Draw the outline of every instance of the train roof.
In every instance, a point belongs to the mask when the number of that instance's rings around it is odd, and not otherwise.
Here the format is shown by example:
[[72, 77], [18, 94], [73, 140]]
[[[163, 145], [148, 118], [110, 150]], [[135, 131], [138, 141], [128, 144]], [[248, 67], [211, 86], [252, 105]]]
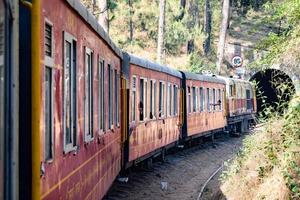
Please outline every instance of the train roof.
[[226, 84], [225, 80], [222, 79], [218, 77], [213, 75], [209, 75], [197, 74], [189, 72], [181, 72], [185, 74], [186, 79], [193, 80], [197, 80], [202, 81], [215, 83]]
[[86, 7], [85, 8], [79, 0], [65, 0], [86, 22], [93, 28], [93, 29], [111, 48], [120, 58], [123, 58], [123, 55], [121, 49], [120, 50], [114, 42], [113, 42], [109, 36], [104, 30], [100, 24], [99, 26], [99, 24], [95, 17], [88, 11]]
[[222, 79], [228, 84], [232, 83], [247, 84], [252, 85], [251, 82], [244, 80], [231, 77], [228, 77], [218, 76], [218, 78]]
[[143, 58], [137, 56], [132, 54], [129, 54], [130, 58], [130, 63], [133, 64], [140, 66], [144, 68], [156, 71], [165, 73], [179, 78], [182, 78], [182, 74], [178, 71], [167, 66], [159, 64]]

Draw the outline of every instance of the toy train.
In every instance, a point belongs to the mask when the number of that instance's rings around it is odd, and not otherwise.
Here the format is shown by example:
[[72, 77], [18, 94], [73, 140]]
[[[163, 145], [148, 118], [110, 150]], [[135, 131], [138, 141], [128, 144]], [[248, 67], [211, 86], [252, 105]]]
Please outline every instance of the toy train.
[[54, 0], [12, 1], [0, 0], [0, 35], [0, 112], [0, 177], [5, 177], [0, 180], [0, 199], [102, 199], [120, 171], [159, 154], [164, 155], [167, 149], [202, 136], [226, 130], [232, 132], [245, 132], [256, 113], [256, 100], [254, 87], [246, 81], [207, 74], [195, 74], [176, 70], [124, 52], [115, 45], [96, 20], [78, 0]]

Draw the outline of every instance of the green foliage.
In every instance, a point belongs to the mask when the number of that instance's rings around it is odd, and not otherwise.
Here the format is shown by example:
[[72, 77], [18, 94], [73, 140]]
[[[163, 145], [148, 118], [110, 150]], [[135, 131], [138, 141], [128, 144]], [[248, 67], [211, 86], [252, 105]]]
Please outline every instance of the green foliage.
[[259, 68], [266, 65], [270, 66], [270, 65], [282, 62], [282, 58], [286, 56], [286, 52], [296, 52], [291, 54], [298, 59], [299, 57], [297, 44], [300, 40], [300, 36], [299, 32], [300, 28], [300, 0], [290, 0], [282, 1], [278, 0], [276, 1], [271, 1], [264, 4], [264, 8], [265, 12], [269, 13], [269, 17], [265, 18], [264, 21], [266, 23], [273, 24], [275, 28], [273, 30], [268, 37], [259, 42], [257, 48], [260, 50], [267, 50], [267, 52], [262, 59], [255, 62], [250, 65], [251, 68]]
[[209, 58], [210, 57], [206, 57], [196, 52], [189, 55], [189, 61], [187, 69], [191, 72], [196, 73], [200, 73], [203, 71], [208, 71], [208, 70], [215, 74], [216, 70], [216, 66], [212, 59], [211, 61]]
[[[226, 163], [227, 168], [221, 176], [222, 181], [225, 182], [241, 172], [241, 169], [246, 170], [249, 166], [247, 165], [251, 160], [252, 166], [256, 163], [258, 177], [261, 183], [271, 174], [274, 169], [279, 169], [284, 180], [287, 186], [290, 190], [290, 199], [300, 199], [300, 152], [299, 148], [300, 144], [300, 97], [295, 97], [293, 101], [289, 105], [289, 107], [282, 120], [276, 112], [269, 113], [269, 119], [264, 121], [264, 129], [246, 137], [243, 142], [243, 149], [238, 153], [234, 159]], [[243, 184], [245, 180], [240, 180]], [[273, 127], [277, 125], [277, 128]]]

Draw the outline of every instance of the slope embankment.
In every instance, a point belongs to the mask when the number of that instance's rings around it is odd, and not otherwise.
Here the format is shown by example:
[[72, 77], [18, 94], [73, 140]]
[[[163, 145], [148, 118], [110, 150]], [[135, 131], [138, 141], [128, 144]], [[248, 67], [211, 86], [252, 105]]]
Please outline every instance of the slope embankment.
[[[300, 199], [300, 97], [296, 97], [290, 104], [288, 110], [283, 117], [277, 116], [275, 114], [256, 131], [245, 139], [243, 149], [239, 152], [234, 160], [229, 163], [226, 169], [221, 176], [222, 183], [216, 199], [245, 200], [253, 200], [258, 199], [271, 200], [278, 199], [282, 200], [287, 199]], [[221, 192], [223, 195], [218, 194]]]

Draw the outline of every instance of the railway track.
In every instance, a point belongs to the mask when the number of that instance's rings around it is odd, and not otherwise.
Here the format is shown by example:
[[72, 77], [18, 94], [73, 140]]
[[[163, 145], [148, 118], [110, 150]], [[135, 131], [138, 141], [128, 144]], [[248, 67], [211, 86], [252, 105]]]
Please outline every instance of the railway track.
[[[121, 183], [116, 180], [105, 198], [107, 200], [129, 199], [134, 200], [173, 199], [183, 200], [186, 199], [197, 199], [201, 189], [213, 173], [223, 164], [224, 160], [230, 159], [238, 151], [242, 144], [243, 137], [231, 137], [225, 134], [222, 134], [216, 137], [214, 144], [210, 141], [199, 144], [192, 147], [181, 150], [166, 156], [166, 162], [154, 162], [152, 170], [146, 170], [141, 167], [134, 168], [128, 175], [129, 181], [126, 183]], [[209, 195], [205, 190], [203, 198], [207, 199]]]

